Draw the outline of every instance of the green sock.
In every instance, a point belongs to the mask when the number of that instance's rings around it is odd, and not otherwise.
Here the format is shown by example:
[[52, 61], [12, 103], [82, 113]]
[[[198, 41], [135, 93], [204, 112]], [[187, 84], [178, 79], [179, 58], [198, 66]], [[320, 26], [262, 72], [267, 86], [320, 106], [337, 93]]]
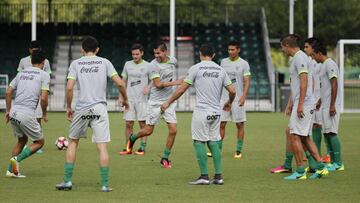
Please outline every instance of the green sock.
[[166, 147], [164, 150], [162, 158], [164, 158], [168, 159], [169, 156], [171, 152], [171, 150]]
[[238, 138], [237, 142], [236, 151], [237, 151], [241, 152], [243, 145], [243, 139]]
[[325, 165], [322, 161], [318, 161], [320, 162], [316, 162], [316, 168], [317, 170], [321, 170], [324, 169]]
[[194, 140], [193, 145], [195, 149], [195, 153], [196, 157], [200, 170], [200, 174], [203, 175], [208, 175], [208, 162], [206, 152], [205, 143], [203, 142], [198, 141]]
[[221, 151], [220, 151], [218, 143], [214, 141], [208, 141], [208, 147], [209, 147], [212, 154], [213, 161], [214, 163], [215, 170], [215, 174], [221, 174], [222, 172], [222, 166], [221, 162], [222, 158]]
[[285, 169], [291, 169], [292, 167], [293, 153], [291, 152], [286, 151], [285, 160], [284, 165]]
[[330, 139], [331, 146], [333, 150], [334, 158], [334, 162], [338, 164], [338, 165], [342, 165], [341, 152], [341, 145], [340, 140], [338, 135], [333, 135], [335, 136], [331, 136]]
[[219, 147], [221, 153], [222, 149], [223, 140], [222, 139], [218, 141], [217, 142], [217, 143]]
[[305, 154], [308, 160], [309, 167], [312, 169], [316, 169], [317, 168], [316, 163], [316, 162], [312, 156], [311, 155], [309, 151], [305, 151]]
[[137, 137], [137, 134], [131, 134], [129, 138], [131, 142], [132, 142], [136, 141]]
[[325, 135], [325, 139], [328, 146], [328, 151], [329, 149], [328, 154], [329, 154], [331, 159], [331, 163], [333, 163], [335, 160], [333, 147], [331, 143], [331, 136], [327, 135], [326, 137]]
[[322, 139], [321, 128], [313, 128], [312, 133], [312, 137], [313, 141], [315, 144], [318, 150], [319, 155], [321, 156], [321, 141]]
[[74, 167], [74, 163], [65, 163], [65, 167], [64, 182], [68, 182], [72, 180], [73, 171]]
[[109, 186], [108, 181], [109, 183], [109, 167], [100, 167], [101, 184], [103, 186], [107, 186], [107, 187]]
[[17, 161], [19, 162], [25, 159], [31, 155], [32, 153], [30, 149], [30, 148], [27, 147], [23, 149], [21, 153], [17, 156]]
[[304, 166], [301, 166], [297, 167], [296, 171], [297, 173], [301, 173], [301, 174], [305, 172], [305, 168], [307, 167]]
[[145, 151], [146, 145], [147, 143], [143, 141], [141, 141], [140, 146], [141, 149]]
[[14, 172], [12, 170], [12, 165], [10, 163], [8, 166], [8, 169], [6, 169], [10, 172]]
[[327, 154], [330, 154], [330, 151], [332, 151], [331, 148], [331, 143], [330, 145], [329, 137], [328, 136], [324, 136], [325, 145], [326, 145]]

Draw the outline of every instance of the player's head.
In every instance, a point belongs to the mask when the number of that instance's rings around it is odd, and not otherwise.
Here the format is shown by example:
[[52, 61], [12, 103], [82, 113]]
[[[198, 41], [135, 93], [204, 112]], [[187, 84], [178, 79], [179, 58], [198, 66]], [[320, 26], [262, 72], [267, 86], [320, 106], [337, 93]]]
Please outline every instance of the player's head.
[[45, 61], [45, 56], [43, 51], [39, 49], [35, 50], [33, 50], [31, 54], [31, 62], [34, 67], [37, 67], [42, 69], [44, 65]]
[[199, 51], [200, 53], [200, 60], [204, 60], [206, 58], [210, 57], [211, 59], [215, 56], [215, 52], [214, 47], [209, 44], [202, 44], [200, 47]]
[[281, 46], [283, 52], [289, 56], [293, 56], [299, 48], [300, 46], [300, 36], [295, 34], [289, 34], [281, 38], [280, 42]]
[[40, 43], [36, 40], [34, 40], [30, 42], [29, 49], [30, 54], [35, 50], [41, 50], [41, 46]]
[[154, 53], [154, 55], [155, 59], [159, 62], [162, 62], [166, 60], [167, 56], [167, 47], [165, 43], [161, 41], [162, 42], [157, 42], [154, 47], [153, 49]]
[[143, 47], [141, 44], [133, 44], [131, 48], [131, 51], [132, 57], [135, 63], [137, 63], [141, 62], [144, 52]]
[[324, 62], [327, 57], [327, 51], [325, 46], [321, 43], [316, 43], [318, 44], [314, 45], [313, 50], [312, 58], [316, 60], [319, 64], [320, 63]]
[[305, 53], [309, 56], [312, 56], [313, 52], [313, 47], [317, 45], [316, 44], [320, 43], [320, 40], [318, 38], [312, 37], [307, 39], [306, 38], [304, 45], [304, 49]]
[[91, 36], [87, 36], [82, 42], [82, 50], [84, 53], [88, 53], [93, 52], [91, 53], [97, 54], [99, 50], [99, 46], [98, 42], [95, 38]]
[[235, 58], [239, 56], [240, 50], [240, 43], [236, 41], [232, 41], [228, 43], [228, 53], [230, 58]]

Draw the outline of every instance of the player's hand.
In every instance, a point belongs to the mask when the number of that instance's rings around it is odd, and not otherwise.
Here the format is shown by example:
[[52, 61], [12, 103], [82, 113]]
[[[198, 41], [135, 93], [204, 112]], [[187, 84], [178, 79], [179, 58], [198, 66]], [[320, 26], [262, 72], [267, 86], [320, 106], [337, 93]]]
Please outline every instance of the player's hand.
[[229, 112], [231, 109], [231, 103], [230, 102], [226, 102], [224, 105], [223, 110]]
[[297, 112], [298, 119], [299, 118], [304, 118], [305, 115], [303, 111], [303, 105], [298, 105]]
[[331, 117], [335, 116], [336, 114], [336, 109], [335, 105], [331, 105], [329, 111]]
[[176, 81], [176, 85], [181, 85], [183, 82], [185, 78], [185, 76], [184, 76], [180, 78]]
[[160, 107], [161, 113], [165, 112], [165, 110], [171, 105], [167, 102], [163, 103]]
[[124, 110], [127, 111], [129, 110], [129, 105], [128, 100], [125, 100], [121, 102], [123, 103], [119, 104], [126, 109]]
[[4, 116], [5, 121], [6, 125], [9, 121], [10, 119], [9, 113], [11, 112], [6, 112]]
[[73, 117], [73, 113], [71, 108], [67, 108], [66, 114], [67, 120], [71, 122]]
[[121, 96], [119, 96], [117, 101], [120, 106], [123, 106], [123, 100]]
[[316, 110], [319, 110], [321, 106], [321, 102], [322, 104], [321, 99], [319, 99], [316, 104]]
[[43, 114], [42, 118], [46, 124], [48, 121], [48, 115], [47, 114]]
[[149, 93], [150, 89], [150, 88], [146, 86], [143, 90], [143, 94], [146, 95]]
[[292, 106], [287, 106], [285, 110], [285, 116], [290, 116], [292, 111]]
[[246, 99], [244, 95], [243, 94], [240, 98], [238, 104], [239, 102], [239, 106], [244, 106], [245, 102], [245, 98]]

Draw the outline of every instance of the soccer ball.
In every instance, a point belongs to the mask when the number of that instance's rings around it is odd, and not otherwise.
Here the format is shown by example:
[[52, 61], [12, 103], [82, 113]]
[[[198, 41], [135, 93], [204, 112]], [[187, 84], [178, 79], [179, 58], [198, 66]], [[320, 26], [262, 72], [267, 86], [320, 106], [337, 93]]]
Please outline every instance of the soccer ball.
[[67, 148], [69, 144], [68, 140], [64, 137], [59, 137], [55, 142], [55, 147], [56, 145], [57, 149], [62, 150], [68, 149]]

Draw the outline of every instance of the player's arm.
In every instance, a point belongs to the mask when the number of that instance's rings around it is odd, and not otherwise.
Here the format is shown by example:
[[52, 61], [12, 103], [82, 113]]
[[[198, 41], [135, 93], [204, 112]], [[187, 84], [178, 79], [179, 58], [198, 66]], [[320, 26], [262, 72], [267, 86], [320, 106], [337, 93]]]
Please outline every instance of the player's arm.
[[42, 90], [41, 93], [40, 104], [43, 114], [43, 118], [46, 123], [48, 120], [47, 114], [48, 98], [49, 91], [47, 90]]
[[227, 90], [229, 94], [229, 98], [227, 102], [225, 104], [223, 108], [223, 110], [228, 111], [230, 111], [232, 102], [234, 101], [236, 95], [236, 91], [234, 86], [232, 84], [228, 84], [230, 85], [225, 86], [226, 91]]
[[246, 75], [245, 77], [244, 75], [244, 80], [243, 93], [240, 99], [239, 104], [241, 106], [243, 106], [245, 102], [248, 92], [248, 91], [250, 84], [250, 75]]
[[291, 114], [291, 113], [293, 106], [293, 102], [291, 93], [290, 93], [287, 105], [285, 109], [285, 114], [286, 116], [290, 116]]
[[157, 77], [152, 79], [153, 83], [153, 84], [155, 87], [160, 89], [161, 88], [167, 87], [174, 86], [182, 84], [182, 83], [184, 79], [185, 78], [181, 78], [177, 80], [169, 82], [162, 82], [160, 81], [160, 77]]
[[73, 79], [68, 79], [66, 89], [66, 96], [67, 106], [67, 110], [66, 115], [67, 113], [67, 118], [70, 122], [72, 119], [72, 110], [71, 106], [73, 98], [73, 91], [75, 84], [75, 80]]
[[116, 74], [111, 77], [111, 78], [118, 88], [119, 92], [123, 99], [122, 104], [125, 108], [125, 110], [127, 110], [129, 106], [128, 104], [128, 100], [126, 92], [126, 88], [124, 82], [119, 76], [119, 75]]
[[6, 103], [6, 104], [5, 122], [8, 123], [9, 121], [9, 115], [11, 107], [11, 102], [12, 98], [11, 98], [14, 91], [14, 88], [10, 86], [6, 89], [5, 95]]
[[331, 88], [331, 92], [330, 109], [330, 116], [334, 116], [336, 113], [336, 108], [335, 106], [337, 94], [338, 85], [337, 83], [337, 79], [336, 77], [332, 77], [330, 80]]
[[165, 103], [161, 105], [161, 111], [163, 112], [175, 101], [189, 88], [190, 84], [186, 83], [188, 82], [183, 82], [176, 90], [171, 96]]
[[303, 110], [304, 103], [307, 87], [308, 74], [305, 72], [301, 73], [300, 73], [299, 77], [300, 81], [300, 93], [298, 106], [297, 110], [297, 114], [299, 118], [303, 118], [304, 115]]

